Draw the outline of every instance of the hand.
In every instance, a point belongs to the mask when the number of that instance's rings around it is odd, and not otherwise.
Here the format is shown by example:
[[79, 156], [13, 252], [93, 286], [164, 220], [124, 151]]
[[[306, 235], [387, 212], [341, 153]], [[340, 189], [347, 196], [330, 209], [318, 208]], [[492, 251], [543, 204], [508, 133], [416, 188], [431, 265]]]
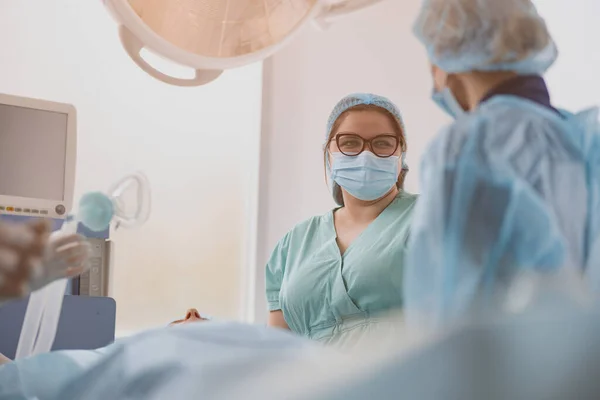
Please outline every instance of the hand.
[[58, 279], [75, 277], [86, 271], [89, 267], [89, 259], [91, 255], [91, 246], [85, 237], [77, 234], [65, 234], [61, 232], [56, 232], [49, 240], [44, 251], [42, 261], [34, 268], [32, 278], [30, 284], [30, 290], [34, 291]]
[[0, 366], [4, 364], [6, 364], [12, 362], [12, 360], [8, 358], [1, 353], [0, 354]]
[[33, 270], [42, 257], [48, 238], [50, 227], [47, 221], [42, 220], [38, 220], [33, 223], [25, 224], [16, 224], [0, 222], [0, 299], [8, 299], [21, 297], [27, 293], [27, 287]]

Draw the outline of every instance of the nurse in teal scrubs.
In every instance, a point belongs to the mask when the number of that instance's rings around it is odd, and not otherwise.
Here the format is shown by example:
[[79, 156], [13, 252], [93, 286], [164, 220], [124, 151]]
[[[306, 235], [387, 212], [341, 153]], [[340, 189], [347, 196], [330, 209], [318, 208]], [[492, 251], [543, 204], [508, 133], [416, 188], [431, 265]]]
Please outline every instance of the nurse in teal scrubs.
[[266, 294], [270, 313], [268, 325], [289, 329], [298, 334], [328, 344], [354, 344], [366, 333], [380, 326], [383, 320], [381, 316], [403, 306], [402, 288], [404, 259], [413, 211], [417, 196], [403, 191], [403, 185], [408, 169], [404, 159], [407, 147], [405, 131], [401, 116], [396, 106], [384, 97], [363, 93], [347, 96], [337, 104], [328, 121], [324, 151], [326, 170], [332, 195], [339, 207], [323, 215], [317, 216], [297, 225], [281, 239], [274, 250], [266, 268]]

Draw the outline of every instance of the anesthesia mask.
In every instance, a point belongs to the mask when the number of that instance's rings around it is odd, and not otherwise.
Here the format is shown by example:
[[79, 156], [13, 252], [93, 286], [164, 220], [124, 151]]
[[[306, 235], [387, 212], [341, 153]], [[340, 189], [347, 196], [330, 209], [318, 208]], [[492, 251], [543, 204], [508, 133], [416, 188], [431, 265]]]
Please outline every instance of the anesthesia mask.
[[105, 193], [99, 192], [86, 193], [80, 200], [77, 213], [68, 216], [60, 231], [51, 236], [40, 270], [32, 280], [31, 286], [33, 291], [30, 296], [16, 353], [16, 360], [50, 351], [54, 342], [68, 280], [68, 263], [55, 245], [61, 236], [76, 234], [79, 223], [95, 233], [107, 230], [112, 225], [115, 230], [121, 227], [131, 228], [140, 226], [147, 221], [151, 208], [150, 186], [145, 176], [140, 173], [127, 176], [116, 183]]

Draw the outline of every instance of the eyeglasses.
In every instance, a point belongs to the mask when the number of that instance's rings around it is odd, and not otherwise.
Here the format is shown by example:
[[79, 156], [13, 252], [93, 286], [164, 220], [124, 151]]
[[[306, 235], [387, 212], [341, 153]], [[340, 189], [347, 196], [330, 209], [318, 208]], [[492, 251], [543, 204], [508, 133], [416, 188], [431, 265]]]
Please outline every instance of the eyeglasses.
[[357, 156], [363, 152], [368, 146], [375, 155], [381, 158], [387, 158], [393, 156], [399, 147], [400, 142], [398, 136], [391, 134], [385, 134], [379, 135], [369, 140], [363, 138], [357, 134], [347, 133], [337, 134], [335, 138], [338, 149], [343, 154], [347, 156]]

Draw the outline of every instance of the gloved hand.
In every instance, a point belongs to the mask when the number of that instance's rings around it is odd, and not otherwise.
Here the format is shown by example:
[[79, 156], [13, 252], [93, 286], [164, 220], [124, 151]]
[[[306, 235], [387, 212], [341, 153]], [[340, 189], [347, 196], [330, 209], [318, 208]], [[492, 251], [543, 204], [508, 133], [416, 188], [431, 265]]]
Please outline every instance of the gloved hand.
[[21, 297], [48, 284], [57, 279], [76, 276], [85, 271], [91, 251], [91, 247], [84, 237], [77, 235], [55, 235], [49, 239], [50, 226], [47, 221], [39, 220], [30, 224], [15, 224], [0, 222], [0, 301]]
[[91, 246], [85, 237], [77, 234], [66, 234], [59, 231], [51, 235], [44, 250], [42, 259], [40, 263], [34, 266], [29, 285], [30, 291], [34, 291], [39, 289], [55, 280], [63, 278], [71, 278], [77, 276], [86, 271], [89, 267], [89, 259], [91, 255]]
[[0, 300], [20, 297], [26, 294], [28, 285], [34, 265], [37, 264], [42, 257], [50, 229], [48, 223], [41, 220], [31, 224], [13, 224], [0, 221]]
[[8, 358], [1, 353], [0, 354], [0, 366], [4, 364], [6, 364], [12, 362], [12, 360]]

